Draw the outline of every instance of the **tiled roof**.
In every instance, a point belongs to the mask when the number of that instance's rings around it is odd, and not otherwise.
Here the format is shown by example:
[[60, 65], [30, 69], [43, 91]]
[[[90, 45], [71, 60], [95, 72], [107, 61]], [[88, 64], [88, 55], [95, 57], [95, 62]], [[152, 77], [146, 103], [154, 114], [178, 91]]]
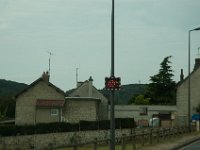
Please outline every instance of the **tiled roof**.
[[36, 106], [43, 107], [63, 107], [65, 101], [63, 100], [51, 100], [47, 99], [49, 100], [45, 99], [38, 99], [36, 103]]

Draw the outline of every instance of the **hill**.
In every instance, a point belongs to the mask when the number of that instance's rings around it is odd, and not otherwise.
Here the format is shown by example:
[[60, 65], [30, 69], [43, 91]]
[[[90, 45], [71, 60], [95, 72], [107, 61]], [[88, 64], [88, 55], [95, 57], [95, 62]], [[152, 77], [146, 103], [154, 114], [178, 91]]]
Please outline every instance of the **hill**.
[[13, 82], [15, 81], [10, 81], [2, 79], [0, 79], [0, 97], [12, 97], [20, 91], [27, 87], [27, 85], [23, 83]]
[[13, 82], [15, 81], [10, 81], [2, 79], [0, 79], [0, 120], [8, 117], [10, 118], [14, 118], [15, 114], [15, 99], [13, 97], [20, 91], [27, 87], [27, 85], [23, 83]]
[[[122, 85], [120, 90], [118, 91], [116, 91], [115, 99], [115, 103], [117, 104], [121, 104], [124, 105], [128, 104], [128, 101], [136, 94], [140, 94], [144, 93], [147, 86], [147, 84], [129, 84], [127, 85]], [[105, 89], [99, 91], [102, 92], [109, 100], [109, 91], [107, 90], [103, 90]]]

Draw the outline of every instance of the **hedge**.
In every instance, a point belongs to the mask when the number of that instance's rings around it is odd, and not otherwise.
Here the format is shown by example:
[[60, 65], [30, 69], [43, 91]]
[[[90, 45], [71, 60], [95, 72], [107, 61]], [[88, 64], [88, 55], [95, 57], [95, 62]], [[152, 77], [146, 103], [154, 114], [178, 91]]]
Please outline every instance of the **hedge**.
[[[69, 123], [63, 123], [65, 122], [57, 123], [44, 123], [33, 125], [26, 125], [22, 126], [14, 125], [0, 125], [0, 136], [9, 136], [22, 135], [41, 134], [47, 133], [64, 132], [82, 131], [93, 130], [106, 130], [110, 129], [110, 120], [102, 120], [100, 121], [80, 121], [80, 122], [75, 124]], [[116, 118], [115, 121], [115, 128], [118, 129], [133, 128], [135, 127], [135, 123], [133, 118]]]

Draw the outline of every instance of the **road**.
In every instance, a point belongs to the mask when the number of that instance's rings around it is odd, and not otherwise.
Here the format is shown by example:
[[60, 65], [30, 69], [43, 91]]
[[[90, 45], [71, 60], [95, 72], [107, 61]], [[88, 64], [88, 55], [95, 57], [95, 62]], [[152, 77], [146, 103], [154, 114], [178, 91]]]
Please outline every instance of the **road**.
[[178, 150], [200, 150], [200, 140], [197, 141], [192, 143]]

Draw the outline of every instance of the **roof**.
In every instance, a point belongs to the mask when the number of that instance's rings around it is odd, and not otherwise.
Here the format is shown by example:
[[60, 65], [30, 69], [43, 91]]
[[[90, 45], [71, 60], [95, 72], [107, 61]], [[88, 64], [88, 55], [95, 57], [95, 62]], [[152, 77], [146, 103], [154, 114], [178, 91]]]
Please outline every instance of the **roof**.
[[41, 107], [63, 107], [63, 106], [65, 102], [64, 100], [57, 100], [43, 99], [38, 99], [36, 103], [36, 106]]
[[22, 90], [22, 91], [15, 95], [15, 99], [16, 98], [25, 92], [29, 90], [29, 89], [37, 84], [42, 81], [44, 82], [53, 88], [58, 92], [64, 95], [65, 95], [65, 92], [61, 90], [61, 89], [57, 87], [53, 84], [51, 82], [47, 82], [41, 77], [39, 78], [33, 82], [26, 88]]
[[[182, 83], [183, 83], [187, 80], [189, 76], [187, 76], [187, 77], [183, 79], [183, 80], [178, 82], [176, 87], [180, 87], [178, 86], [182, 85]], [[194, 69], [193, 70], [190, 74], [190, 78], [199, 68], [200, 70], [200, 66], [198, 66]]]

